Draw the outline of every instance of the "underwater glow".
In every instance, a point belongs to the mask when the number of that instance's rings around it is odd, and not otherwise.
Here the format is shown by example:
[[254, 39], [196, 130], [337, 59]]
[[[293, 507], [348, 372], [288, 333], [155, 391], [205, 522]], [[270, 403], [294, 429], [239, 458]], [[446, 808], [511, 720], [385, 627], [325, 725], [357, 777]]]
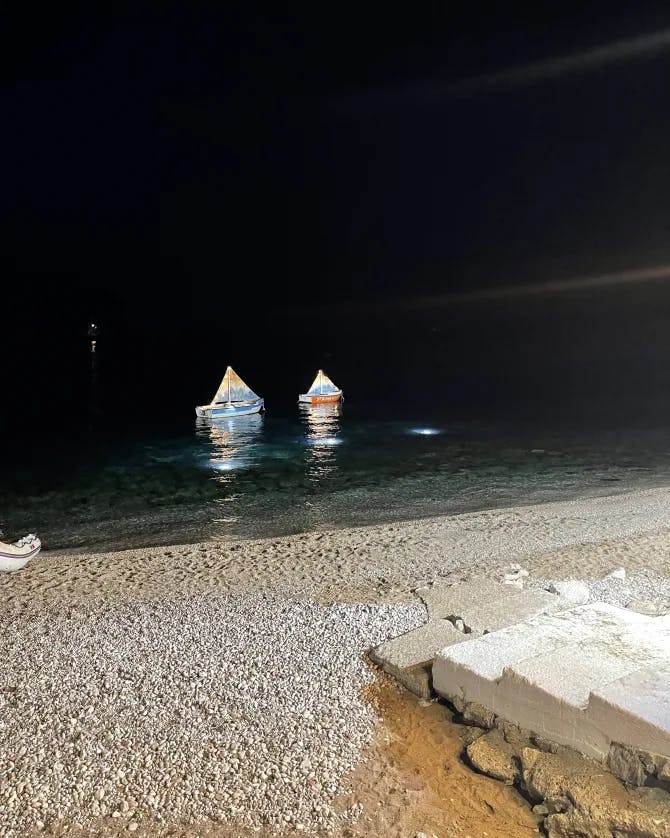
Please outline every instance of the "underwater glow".
[[441, 434], [441, 430], [434, 428], [425, 427], [423, 428], [412, 428], [408, 432], [416, 435], [424, 435], [429, 436]]
[[230, 471], [238, 469], [242, 467], [241, 461], [232, 459], [227, 460], [210, 460], [209, 463], [210, 467], [218, 471]]
[[339, 438], [330, 436], [332, 437], [320, 437], [309, 439], [308, 442], [313, 445], [317, 445], [334, 446], [342, 444], [343, 440]]

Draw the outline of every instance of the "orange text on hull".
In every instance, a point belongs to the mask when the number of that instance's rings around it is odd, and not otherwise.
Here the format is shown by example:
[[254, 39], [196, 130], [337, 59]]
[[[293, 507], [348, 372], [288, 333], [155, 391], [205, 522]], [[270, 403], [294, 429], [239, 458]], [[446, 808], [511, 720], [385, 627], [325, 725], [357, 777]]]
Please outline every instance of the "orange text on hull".
[[341, 396], [338, 394], [331, 394], [327, 395], [321, 395], [311, 396], [311, 404], [337, 403], [341, 400]]

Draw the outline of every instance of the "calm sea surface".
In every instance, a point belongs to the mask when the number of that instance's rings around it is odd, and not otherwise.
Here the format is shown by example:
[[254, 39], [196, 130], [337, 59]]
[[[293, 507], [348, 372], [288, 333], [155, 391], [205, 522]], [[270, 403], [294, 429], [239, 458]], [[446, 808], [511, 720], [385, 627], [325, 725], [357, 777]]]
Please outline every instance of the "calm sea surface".
[[47, 549], [98, 550], [205, 540], [270, 536], [596, 494], [609, 494], [629, 488], [664, 485], [670, 477], [670, 431], [557, 431], [481, 421], [367, 416], [346, 404], [342, 407], [322, 406], [284, 416], [269, 414], [212, 423], [185, 420], [176, 432], [84, 433], [55, 439], [38, 431], [14, 445], [0, 472], [0, 525], [8, 539], [36, 530]]

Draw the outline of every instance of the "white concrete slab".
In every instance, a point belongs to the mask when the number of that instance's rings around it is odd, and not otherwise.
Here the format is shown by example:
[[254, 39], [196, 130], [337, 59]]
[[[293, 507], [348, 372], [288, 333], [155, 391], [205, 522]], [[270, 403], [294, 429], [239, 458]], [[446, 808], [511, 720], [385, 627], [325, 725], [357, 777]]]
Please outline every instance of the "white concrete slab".
[[452, 623], [446, 620], [433, 620], [413, 630], [381, 644], [370, 652], [370, 656], [374, 661], [383, 665], [387, 664], [399, 668], [404, 668], [433, 660], [436, 654], [443, 649], [452, 645], [468, 640], [467, 636], [457, 630]]
[[430, 619], [458, 616], [462, 613], [485, 606], [497, 600], [501, 595], [501, 589], [505, 590], [502, 584], [485, 578], [474, 583], [470, 582], [453, 584], [438, 579], [433, 584], [417, 589], [416, 593], [425, 603]]
[[663, 640], [667, 633], [667, 625], [652, 626], [654, 618], [601, 603], [592, 603], [566, 611], [549, 613], [480, 637], [460, 646], [443, 650], [436, 657], [433, 667], [433, 684], [436, 691], [448, 698], [455, 697], [480, 704], [512, 722], [552, 740], [575, 748], [591, 756], [605, 757], [611, 737], [586, 710], [591, 693], [640, 669], [647, 661], [670, 655], [669, 644]]
[[431, 586], [418, 589], [416, 593], [420, 596], [426, 605], [430, 618], [462, 619], [469, 633], [477, 635], [495, 631], [503, 627], [523, 621], [561, 606], [562, 602], [559, 596], [546, 591], [535, 589], [519, 589], [490, 580], [483, 579], [475, 582], [447, 585], [438, 581]]
[[598, 727], [609, 740], [642, 750], [670, 757], [670, 667], [666, 666], [660, 669], [656, 667], [638, 670], [599, 688], [591, 693], [586, 715], [590, 722]]
[[594, 635], [587, 639], [567, 644], [553, 650], [516, 663], [505, 670], [497, 686], [493, 711], [497, 714], [512, 719], [522, 727], [533, 731], [552, 741], [577, 749], [589, 756], [601, 759], [608, 753], [610, 740], [585, 713], [592, 690], [605, 685], [638, 669], [638, 660], [631, 650], [605, 637]]
[[609, 683], [595, 688], [590, 696], [586, 715], [599, 725], [610, 740], [637, 748], [670, 757], [670, 615], [652, 618], [648, 623], [628, 627], [622, 638], [622, 642], [638, 662], [638, 670]]
[[451, 645], [467, 641], [469, 637], [456, 629], [451, 622], [444, 620], [433, 620], [405, 634], [381, 644], [369, 652], [370, 658], [412, 692], [421, 697], [428, 698], [432, 695], [432, 663], [437, 652]]
[[502, 678], [504, 669], [528, 658], [549, 653], [579, 638], [590, 639], [597, 631], [620, 624], [621, 620], [635, 623], [649, 621], [649, 617], [631, 613], [603, 603], [592, 603], [565, 611], [545, 614], [472, 640], [465, 648], [444, 650], [437, 655], [433, 665], [433, 683], [437, 692], [447, 697], [457, 696], [467, 701], [473, 701], [493, 709], [498, 681]]

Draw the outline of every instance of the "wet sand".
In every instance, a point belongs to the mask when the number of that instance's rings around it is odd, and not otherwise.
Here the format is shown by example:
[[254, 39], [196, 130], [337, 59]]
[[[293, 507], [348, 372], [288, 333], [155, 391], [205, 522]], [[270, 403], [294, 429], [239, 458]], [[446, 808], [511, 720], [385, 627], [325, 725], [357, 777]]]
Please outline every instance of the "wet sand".
[[651, 567], [660, 574], [670, 574], [670, 490], [665, 488], [531, 506], [491, 510], [446, 517], [234, 543], [215, 542], [82, 555], [42, 553], [21, 573], [0, 575], [0, 594], [5, 608], [46, 608], [93, 599], [130, 601], [179, 598], [185, 595], [265, 592], [326, 602], [343, 601], [400, 601], [411, 598], [413, 589], [440, 576], [456, 579], [477, 576], [499, 576], [503, 566], [518, 561], [538, 576], [594, 578], [621, 564], [631, 571]]

